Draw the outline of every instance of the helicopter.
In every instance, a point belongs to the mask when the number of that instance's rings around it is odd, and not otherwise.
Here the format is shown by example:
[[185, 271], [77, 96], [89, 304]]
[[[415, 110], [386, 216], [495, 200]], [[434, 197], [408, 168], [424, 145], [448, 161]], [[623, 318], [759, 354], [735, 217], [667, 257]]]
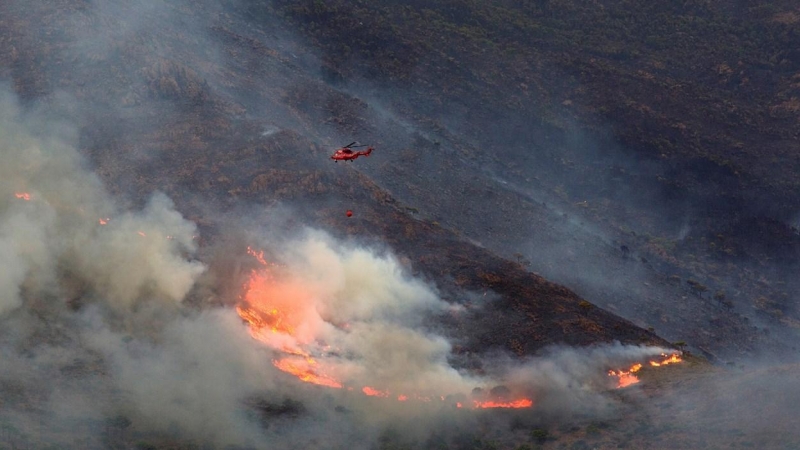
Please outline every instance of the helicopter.
[[331, 157], [335, 162], [342, 161], [352, 161], [361, 156], [369, 156], [373, 150], [373, 147], [369, 147], [364, 151], [354, 151], [353, 148], [363, 147], [367, 145], [353, 145], [358, 142], [355, 141], [341, 148], [337, 149]]

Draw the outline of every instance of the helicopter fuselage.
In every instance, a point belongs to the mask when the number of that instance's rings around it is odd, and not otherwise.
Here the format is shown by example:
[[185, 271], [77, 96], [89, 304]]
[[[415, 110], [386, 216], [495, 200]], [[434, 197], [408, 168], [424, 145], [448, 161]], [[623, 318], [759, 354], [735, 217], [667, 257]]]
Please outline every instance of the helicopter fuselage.
[[351, 161], [356, 159], [360, 156], [369, 156], [373, 149], [374, 148], [370, 147], [365, 151], [356, 152], [348, 148], [341, 148], [335, 151], [331, 158], [332, 160], [337, 161]]

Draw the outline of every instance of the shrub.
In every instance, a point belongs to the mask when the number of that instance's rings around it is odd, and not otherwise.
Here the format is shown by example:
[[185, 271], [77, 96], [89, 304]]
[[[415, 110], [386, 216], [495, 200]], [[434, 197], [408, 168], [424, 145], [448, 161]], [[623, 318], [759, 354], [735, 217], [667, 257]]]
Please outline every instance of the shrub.
[[549, 433], [546, 429], [536, 428], [538, 429], [534, 429], [531, 433], [531, 436], [535, 442], [539, 443], [540, 444], [544, 443], [548, 438], [549, 437]]

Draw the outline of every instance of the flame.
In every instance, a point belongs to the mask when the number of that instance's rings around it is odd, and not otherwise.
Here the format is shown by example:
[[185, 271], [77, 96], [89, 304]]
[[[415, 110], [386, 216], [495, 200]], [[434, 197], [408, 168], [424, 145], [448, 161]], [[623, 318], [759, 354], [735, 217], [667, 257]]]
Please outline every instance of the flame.
[[26, 201], [30, 201], [31, 199], [31, 194], [26, 192], [17, 192], [14, 194], [17, 199], [21, 199]]
[[138, 234], [143, 237], [146, 237], [146, 234], [145, 233], [141, 231], [137, 231]]
[[285, 315], [278, 310], [274, 308], [268, 311], [261, 311], [254, 308], [247, 308], [237, 305], [236, 309], [241, 318], [250, 324], [251, 335], [256, 339], [263, 340], [259, 338], [263, 332], [282, 333], [291, 335], [295, 329], [285, 319]]
[[107, 225], [110, 220], [110, 218], [99, 218], [98, 221], [100, 225]]
[[287, 373], [294, 375], [302, 381], [332, 388], [342, 388], [342, 384], [333, 378], [323, 373], [318, 369], [310, 367], [316, 365], [316, 361], [310, 358], [304, 360], [290, 357], [277, 360], [273, 360], [273, 364], [279, 369]]
[[[505, 402], [501, 401], [487, 401], [483, 402], [479, 401], [473, 401], [474, 408], [478, 409], [495, 408], [527, 408], [532, 407], [533, 403], [532, 399], [525, 398]], [[457, 403], [457, 407], [461, 407], [461, 403]]]
[[[619, 377], [617, 388], [623, 388], [641, 382], [635, 373], [642, 369], [643, 365], [644, 364], [638, 363], [630, 367], [627, 371], [619, 370], [620, 371], [609, 370], [608, 374], [610, 376]], [[675, 353], [670, 355], [662, 354], [663, 359], [660, 361], [649, 361], [650, 366], [657, 367], [670, 364], [679, 363], [683, 361], [678, 354]]]
[[389, 397], [389, 392], [387, 391], [381, 391], [371, 387], [367, 386], [366, 386], [362, 388], [362, 391], [365, 395], [370, 396], [385, 397]]
[[266, 266], [268, 265], [264, 257], [264, 252], [263, 250], [259, 251], [257, 251], [248, 246], [247, 249], [247, 253], [255, 258], [261, 265]]
[[643, 366], [642, 364], [638, 363], [633, 365], [630, 369], [626, 371], [620, 370], [619, 371], [609, 370], [609, 376], [615, 376], [619, 378], [618, 384], [617, 388], [623, 388], [629, 386], [633, 384], [639, 383], [639, 378], [634, 374], [640, 370]]
[[677, 353], [667, 356], [665, 353], [661, 356], [666, 358], [659, 362], [654, 361], [650, 361], [650, 365], [655, 367], [682, 362], [682, 360], [679, 355]]
[[[273, 365], [280, 370], [296, 377], [301, 381], [331, 388], [355, 390], [352, 386], [347, 386], [333, 375], [337, 372], [326, 366], [325, 361], [317, 361], [312, 355], [327, 352], [330, 347], [317, 342], [313, 330], [322, 325], [311, 296], [303, 284], [275, 280], [270, 268], [276, 266], [265, 261], [264, 252], [248, 247], [247, 254], [253, 257], [261, 267], [252, 271], [245, 285], [242, 301], [234, 309], [247, 326], [251, 337], [288, 356], [273, 360]], [[402, 403], [411, 400], [418, 402], [447, 401], [444, 396], [439, 395], [434, 397], [416, 394], [394, 394], [388, 390], [364, 385], [360, 390], [366, 397], [393, 398]], [[511, 401], [474, 401], [473, 408], [526, 408], [532, 406], [532, 400], [525, 398]], [[340, 329], [349, 329], [349, 324], [341, 324]], [[464, 406], [459, 402], [456, 407]]]

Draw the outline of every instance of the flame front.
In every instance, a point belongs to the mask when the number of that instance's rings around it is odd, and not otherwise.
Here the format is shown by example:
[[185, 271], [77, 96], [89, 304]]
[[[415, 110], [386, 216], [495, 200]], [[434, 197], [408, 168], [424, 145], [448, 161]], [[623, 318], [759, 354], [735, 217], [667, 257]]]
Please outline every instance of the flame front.
[[[387, 391], [381, 391], [377, 389], [367, 386], [361, 389], [363, 393], [368, 396], [385, 397], [389, 397], [389, 392]], [[406, 397], [404, 396], [399, 396], [402, 397]]]
[[666, 358], [660, 362], [654, 361], [650, 361], [650, 365], [655, 367], [682, 362], [682, 360], [679, 355], [676, 353], [668, 356], [664, 354], [661, 355]]
[[[296, 377], [303, 382], [338, 389], [345, 388], [349, 391], [355, 391], [354, 387], [348, 386], [337, 377], [337, 359], [320, 356], [321, 362], [311, 355], [327, 354], [330, 348], [318, 342], [316, 331], [324, 324], [316, 311], [313, 298], [303, 283], [276, 280], [269, 268], [275, 265], [267, 262], [263, 252], [248, 247], [247, 252], [261, 267], [251, 271], [245, 286], [242, 302], [234, 308], [240, 317], [248, 326], [248, 331], [252, 337], [286, 356], [274, 359], [272, 364], [280, 370]], [[400, 402], [411, 401], [429, 403], [436, 399], [446, 403], [445, 397], [400, 393], [393, 393], [389, 390], [365, 385], [360, 390], [366, 397], [393, 398]], [[473, 408], [527, 408], [533, 406], [533, 401], [526, 398], [516, 400], [472, 401]], [[348, 323], [336, 327], [342, 330], [350, 329]], [[462, 403], [453, 404], [460, 408]]]
[[302, 381], [332, 388], [342, 388], [342, 383], [323, 373], [318, 369], [314, 367], [317, 363], [312, 358], [302, 359], [289, 357], [278, 360], [274, 360], [273, 363], [278, 369], [295, 376]]
[[[533, 401], [531, 399], [523, 398], [518, 400], [510, 401], [484, 401], [486, 402], [475, 401], [473, 402], [474, 408], [482, 409], [489, 408], [528, 408], [533, 405]], [[460, 408], [460, 403], [456, 405]]]
[[[641, 382], [636, 374], [643, 368], [643, 364], [637, 363], [630, 367], [627, 371], [621, 370], [609, 370], [608, 374], [613, 377], [617, 377], [618, 381], [617, 388], [623, 388]], [[653, 367], [658, 367], [670, 364], [678, 363], [682, 362], [681, 357], [676, 353], [668, 355], [662, 353], [662, 360], [658, 361], [649, 361], [649, 365]]]
[[17, 192], [14, 194], [17, 199], [25, 200], [26, 201], [30, 201], [31, 199], [31, 194], [30, 194], [26, 192]]
[[619, 371], [609, 370], [609, 376], [615, 376], [619, 378], [618, 384], [617, 388], [623, 388], [639, 382], [639, 378], [634, 374], [640, 370], [643, 366], [642, 364], [638, 363], [632, 366], [629, 370], [625, 371]]

